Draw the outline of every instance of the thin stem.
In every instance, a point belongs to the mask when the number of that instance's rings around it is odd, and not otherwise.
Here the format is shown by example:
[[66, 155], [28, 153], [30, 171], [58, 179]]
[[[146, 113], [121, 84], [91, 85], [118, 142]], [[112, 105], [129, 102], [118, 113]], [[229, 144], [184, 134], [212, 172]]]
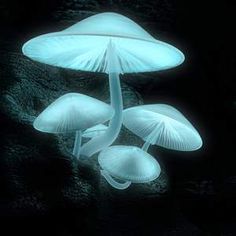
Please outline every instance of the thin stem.
[[109, 64], [108, 62], [109, 77], [110, 95], [111, 105], [114, 109], [115, 113], [111, 120], [110, 119], [109, 125], [106, 131], [103, 135], [96, 137], [92, 139], [82, 146], [81, 151], [81, 155], [85, 156], [90, 157], [94, 154], [111, 145], [115, 140], [118, 136], [122, 125], [123, 117], [123, 102], [119, 76], [119, 67], [120, 65], [118, 60], [115, 54], [115, 49], [111, 42], [108, 45], [108, 53]]
[[126, 189], [127, 188], [131, 185], [131, 182], [129, 181], [125, 181], [124, 183], [120, 183], [113, 179], [113, 178], [107, 171], [103, 170], [101, 170], [101, 174], [111, 186], [117, 189], [122, 190]]
[[157, 139], [160, 133], [159, 131], [158, 133], [158, 129], [160, 129], [162, 125], [162, 122], [160, 122], [153, 130], [148, 136], [145, 143], [143, 144], [142, 149], [143, 151], [147, 152], [151, 144], [154, 143]]
[[148, 150], [151, 144], [151, 143], [147, 141], [143, 144], [142, 149], [143, 151], [148, 152]]
[[77, 132], [76, 130], [76, 134], [75, 137], [73, 150], [72, 154], [78, 158], [79, 160], [80, 150], [82, 137], [82, 133], [79, 129]]

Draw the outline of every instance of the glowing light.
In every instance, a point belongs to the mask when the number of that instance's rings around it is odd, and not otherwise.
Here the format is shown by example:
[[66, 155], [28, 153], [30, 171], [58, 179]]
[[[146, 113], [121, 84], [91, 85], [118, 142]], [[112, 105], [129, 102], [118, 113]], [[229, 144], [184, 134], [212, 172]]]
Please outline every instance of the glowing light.
[[123, 122], [126, 127], [127, 128], [140, 137], [146, 142], [143, 147], [144, 150], [147, 150], [150, 144], [157, 145], [170, 149], [184, 151], [192, 151], [198, 149], [202, 146], [202, 140], [198, 132], [186, 118], [177, 110], [171, 106], [163, 104], [156, 104], [154, 105], [148, 105], [138, 106], [127, 109], [123, 112], [124, 117]]
[[108, 120], [113, 116], [114, 112], [112, 108], [107, 104], [94, 98], [78, 93], [69, 93], [64, 95], [57, 99], [51, 104], [35, 119], [34, 124], [34, 128], [42, 132], [55, 133], [62, 133], [73, 132], [77, 130], [84, 130], [94, 126], [98, 124], [103, 123]]
[[42, 132], [53, 133], [63, 133], [76, 132], [75, 137], [74, 145], [73, 149], [72, 154], [79, 158], [82, 135], [82, 131], [104, 122], [110, 119], [114, 115], [114, 110], [107, 104], [96, 99], [82, 94], [76, 93], [69, 93], [60, 97], [47, 107], [35, 120], [33, 124], [34, 128]]
[[117, 56], [120, 62], [120, 73], [129, 73], [161, 70], [177, 66], [184, 61], [184, 55], [176, 48], [168, 44], [154, 38], [142, 28], [133, 21], [126, 17], [116, 13], [102, 13], [87, 18], [62, 31], [43, 35], [32, 39], [23, 46], [23, 53], [27, 56], [35, 60], [48, 64], [71, 69], [109, 73], [108, 63], [109, 59], [106, 55], [107, 47], [111, 39], [115, 47]]
[[[160, 174], [161, 170], [159, 165], [155, 158], [154, 158], [149, 154], [145, 152], [141, 149], [137, 147], [131, 146], [125, 146], [119, 145], [121, 146], [112, 146], [104, 150], [100, 153], [98, 157], [98, 161], [102, 169], [101, 172], [106, 179], [114, 188], [123, 189], [127, 188], [131, 183], [144, 183], [152, 181], [157, 178]], [[120, 183], [113, 179], [112, 176], [122, 181], [126, 181], [124, 183]]]
[[25, 43], [22, 49], [23, 53], [34, 60], [51, 65], [67, 68], [79, 70], [108, 73], [109, 77], [111, 100], [111, 106], [115, 109], [115, 114], [111, 120], [105, 134], [104, 135], [96, 136], [81, 147], [81, 154], [89, 157], [107, 147], [113, 143], [117, 137], [121, 129], [123, 104], [119, 78], [119, 74], [128, 73], [163, 70], [177, 66], [184, 61], [184, 55], [176, 48], [168, 44], [154, 38], [142, 28], [133, 21], [126, 17], [116, 13], [107, 12], [95, 15], [87, 18], [62, 31], [43, 35], [34, 38]]

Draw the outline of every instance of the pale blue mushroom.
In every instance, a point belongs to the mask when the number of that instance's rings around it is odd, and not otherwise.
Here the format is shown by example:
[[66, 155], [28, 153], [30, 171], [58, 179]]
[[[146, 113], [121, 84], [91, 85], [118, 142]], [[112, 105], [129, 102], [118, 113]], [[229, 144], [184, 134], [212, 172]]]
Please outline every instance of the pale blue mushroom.
[[202, 140], [197, 130], [193, 126], [178, 110], [173, 107], [169, 105], [163, 104], [154, 104], [152, 105], [145, 105], [137, 106], [124, 110], [123, 115], [124, 116], [123, 123], [125, 127], [144, 140], [145, 142], [142, 148], [145, 151], [147, 151], [150, 145], [158, 145], [169, 149], [183, 151], [193, 151], [199, 149], [202, 145]]
[[46, 108], [35, 120], [33, 124], [34, 128], [42, 132], [51, 133], [70, 133], [75, 132], [76, 134], [73, 151], [73, 155], [79, 157], [82, 135], [83, 131], [94, 126], [105, 122], [112, 118], [114, 114], [113, 108], [109, 105], [101, 101], [83, 94], [77, 93], [67, 93], [57, 99]]
[[[154, 180], [159, 177], [161, 170], [160, 166], [156, 159], [146, 152], [139, 148], [134, 146], [126, 146], [119, 145], [115, 146], [111, 146], [105, 149], [100, 153], [98, 157], [98, 161], [101, 167], [101, 175], [106, 179], [109, 184], [115, 188], [120, 190], [128, 188], [132, 183], [146, 183]], [[117, 180], [113, 179], [116, 178]]]
[[81, 147], [81, 154], [89, 157], [112, 144], [117, 137], [120, 131], [122, 123], [122, 114], [123, 106], [119, 75], [125, 73], [143, 72], [156, 71], [170, 68], [180, 65], [184, 60], [184, 55], [176, 48], [168, 44], [154, 38], [142, 28], [134, 22], [128, 18], [119, 14], [107, 12], [95, 15], [87, 18], [62, 31], [43, 35], [34, 38], [25, 43], [22, 50], [25, 55], [37, 61], [56, 66], [78, 70], [101, 72], [109, 74], [111, 105], [115, 111], [115, 115], [111, 120], [108, 128], [105, 133], [92, 139]]

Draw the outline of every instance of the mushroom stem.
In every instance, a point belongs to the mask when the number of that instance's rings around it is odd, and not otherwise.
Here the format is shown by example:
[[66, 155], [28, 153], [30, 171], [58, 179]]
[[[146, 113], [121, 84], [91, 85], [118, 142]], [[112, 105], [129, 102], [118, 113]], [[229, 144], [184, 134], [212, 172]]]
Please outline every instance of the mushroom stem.
[[81, 151], [81, 155], [85, 156], [90, 157], [94, 154], [111, 145], [115, 140], [118, 136], [122, 125], [123, 117], [123, 104], [122, 93], [120, 83], [119, 73], [120, 69], [120, 65], [115, 53], [116, 53], [114, 46], [110, 40], [108, 46], [107, 53], [108, 61], [109, 79], [110, 95], [111, 105], [114, 109], [115, 113], [111, 120], [110, 119], [109, 125], [106, 131], [103, 135], [96, 137], [92, 139], [82, 146]]
[[79, 129], [77, 132], [76, 130], [76, 134], [75, 137], [73, 150], [72, 154], [78, 158], [79, 160], [80, 150], [82, 137], [82, 133]]
[[151, 143], [146, 141], [143, 145], [142, 148], [143, 151], [148, 152], [149, 146], [150, 148]]
[[103, 170], [101, 170], [101, 174], [111, 186], [117, 189], [122, 190], [126, 189], [127, 188], [131, 185], [131, 182], [129, 181], [125, 181], [124, 183], [120, 183], [113, 179], [113, 178], [107, 171]]
[[153, 130], [148, 136], [145, 142], [142, 147], [142, 150], [146, 152], [147, 152], [149, 148], [152, 143], [156, 143], [155, 142], [158, 138], [159, 134], [158, 136], [157, 133], [158, 129], [160, 129], [162, 125], [162, 122], [160, 122]]

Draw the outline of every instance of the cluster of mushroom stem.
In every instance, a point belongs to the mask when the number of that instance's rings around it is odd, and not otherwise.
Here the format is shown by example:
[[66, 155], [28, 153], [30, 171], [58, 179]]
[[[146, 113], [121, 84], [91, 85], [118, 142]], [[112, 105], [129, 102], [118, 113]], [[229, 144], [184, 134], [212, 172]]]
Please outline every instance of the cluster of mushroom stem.
[[[156, 159], [147, 153], [150, 145], [157, 145], [176, 150], [187, 151], [195, 150], [201, 147], [202, 141], [198, 133], [181, 113], [169, 105], [161, 104], [146, 105], [134, 107], [123, 110], [123, 104], [122, 93], [119, 75], [125, 73], [132, 73], [158, 71], [178, 66], [185, 60], [182, 52], [171, 45], [156, 39], [130, 19], [117, 13], [108, 12], [94, 15], [83, 20], [62, 31], [42, 35], [32, 39], [25, 43], [22, 50], [25, 55], [36, 61], [59, 67], [85, 71], [108, 73], [110, 94], [110, 106], [96, 99], [80, 93], [70, 93], [63, 95], [46, 108], [34, 121], [34, 128], [42, 132], [53, 133], [75, 133], [75, 139], [72, 153], [79, 160], [81, 156], [88, 158], [99, 152], [98, 161], [101, 168], [101, 174], [109, 184], [118, 189], [127, 189], [131, 183], [145, 183], [156, 179], [160, 173], [160, 167]], [[111, 146], [119, 135], [122, 124], [146, 142], [141, 148], [130, 146]], [[104, 123], [109, 122], [107, 126], [97, 136], [95, 127]], [[88, 129], [95, 129], [94, 135], [85, 134]], [[83, 136], [91, 138], [88, 142], [82, 144]], [[122, 182], [116, 181], [117, 178]]]

